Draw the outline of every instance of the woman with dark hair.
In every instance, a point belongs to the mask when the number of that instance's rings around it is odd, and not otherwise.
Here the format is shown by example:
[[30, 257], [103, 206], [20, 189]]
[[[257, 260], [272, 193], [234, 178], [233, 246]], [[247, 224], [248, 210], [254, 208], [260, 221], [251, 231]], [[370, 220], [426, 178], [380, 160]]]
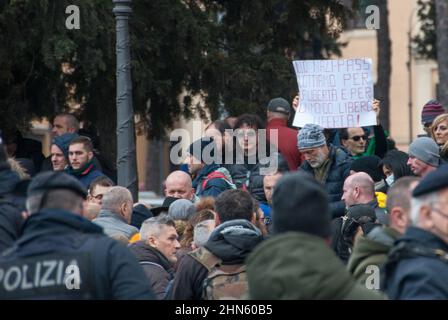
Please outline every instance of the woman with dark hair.
[[401, 177], [406, 176], [414, 176], [410, 168], [407, 163], [409, 157], [407, 153], [397, 150], [391, 150], [386, 153], [383, 159], [379, 164], [383, 171], [386, 177], [386, 183], [390, 186], [397, 180]]
[[232, 133], [232, 129], [226, 121], [222, 120], [216, 120], [208, 125], [205, 130], [204, 136], [213, 138], [219, 153], [218, 158], [222, 163], [216, 163], [226, 167], [226, 164], [230, 164], [234, 163], [234, 148], [235, 144], [233, 140], [234, 138]]
[[232, 178], [238, 189], [242, 189], [247, 191], [256, 199], [261, 202], [266, 202], [263, 186], [263, 176], [269, 172], [282, 171], [288, 171], [287, 163], [277, 150], [268, 143], [266, 135], [261, 134], [260, 129], [265, 129], [264, 123], [257, 115], [249, 114], [242, 114], [237, 120], [235, 125], [236, 147], [236, 162], [232, 165], [228, 166]]

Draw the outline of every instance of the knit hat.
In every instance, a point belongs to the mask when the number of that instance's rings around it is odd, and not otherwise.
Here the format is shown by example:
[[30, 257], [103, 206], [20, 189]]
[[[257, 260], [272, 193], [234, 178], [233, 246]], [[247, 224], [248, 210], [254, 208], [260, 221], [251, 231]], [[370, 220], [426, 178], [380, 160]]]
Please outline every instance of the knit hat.
[[428, 123], [432, 123], [437, 116], [441, 114], [445, 113], [444, 107], [436, 100], [429, 100], [423, 107], [421, 115], [421, 123], [423, 124]]
[[427, 137], [419, 137], [412, 142], [409, 147], [409, 155], [418, 159], [427, 164], [435, 167], [439, 166], [440, 159], [439, 152], [439, 148], [435, 141], [431, 138]]
[[168, 216], [175, 220], [183, 220], [187, 221], [190, 217], [195, 211], [195, 207], [193, 203], [189, 200], [183, 199], [179, 199], [175, 201], [169, 206], [168, 212]]
[[331, 236], [331, 216], [329, 206], [329, 199], [325, 188], [311, 175], [305, 172], [301, 172], [289, 173], [284, 175], [277, 184], [274, 190], [272, 201], [272, 208], [273, 230], [275, 234], [291, 231], [307, 233], [325, 238]]
[[379, 165], [382, 159], [377, 156], [373, 155], [374, 156], [363, 156], [353, 161], [349, 169], [358, 172], [364, 172], [368, 174], [372, 178], [374, 182], [379, 182], [384, 178], [382, 170]]
[[74, 133], [65, 133], [65, 134], [58, 136], [54, 138], [52, 144], [56, 145], [63, 153], [66, 159], [68, 159], [68, 154], [70, 142], [75, 138], [79, 136], [78, 134]]
[[312, 124], [307, 124], [299, 130], [298, 137], [298, 149], [308, 149], [320, 147], [325, 145], [326, 141], [325, 136], [323, 132], [324, 128], [318, 125]]
[[213, 163], [214, 159], [216, 145], [211, 137], [204, 137], [195, 141], [190, 145], [188, 149], [188, 153], [198, 160], [207, 164]]
[[282, 113], [288, 115], [290, 114], [291, 110], [291, 108], [289, 102], [283, 98], [279, 97], [277, 98], [275, 98], [269, 101], [267, 108], [268, 111]]

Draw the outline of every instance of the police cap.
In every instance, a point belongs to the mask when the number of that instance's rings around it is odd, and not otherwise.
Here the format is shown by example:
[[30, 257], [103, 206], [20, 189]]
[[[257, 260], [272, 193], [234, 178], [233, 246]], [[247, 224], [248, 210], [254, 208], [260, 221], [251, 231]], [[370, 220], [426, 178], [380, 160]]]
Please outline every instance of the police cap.
[[415, 188], [413, 191], [412, 196], [415, 197], [423, 196], [424, 195], [435, 192], [442, 190], [440, 189], [448, 188], [448, 164], [444, 164], [437, 169], [431, 172], [425, 176]]

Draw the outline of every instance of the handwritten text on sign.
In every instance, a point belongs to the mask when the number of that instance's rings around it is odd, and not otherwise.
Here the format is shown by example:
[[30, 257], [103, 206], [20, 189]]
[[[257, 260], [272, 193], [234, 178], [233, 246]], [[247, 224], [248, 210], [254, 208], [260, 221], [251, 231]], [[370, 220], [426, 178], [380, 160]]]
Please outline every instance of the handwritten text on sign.
[[308, 123], [318, 124], [325, 128], [338, 128], [368, 126], [376, 124], [376, 115], [372, 108], [373, 98], [372, 65], [371, 59], [363, 58], [363, 59], [317, 60], [294, 61], [293, 63], [299, 87], [300, 103], [293, 122], [293, 126], [302, 127]]

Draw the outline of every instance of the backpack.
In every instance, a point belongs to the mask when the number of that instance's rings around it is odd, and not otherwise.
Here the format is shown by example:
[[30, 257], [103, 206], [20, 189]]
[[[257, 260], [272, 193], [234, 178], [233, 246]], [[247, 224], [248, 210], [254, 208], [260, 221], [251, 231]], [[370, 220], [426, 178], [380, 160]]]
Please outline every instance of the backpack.
[[244, 264], [227, 265], [222, 265], [222, 260], [211, 253], [210, 251], [203, 247], [200, 248], [188, 254], [204, 266], [209, 271], [203, 283], [203, 289], [202, 298], [205, 300], [237, 300], [244, 299], [248, 292], [248, 284], [247, 280], [246, 267]]
[[201, 191], [204, 190], [208, 182], [213, 179], [220, 178], [218, 179], [223, 179], [227, 184], [229, 188], [227, 189], [236, 189], [236, 187], [231, 178], [230, 174], [226, 168], [221, 167], [207, 175], [203, 181], [202, 182], [201, 187]]

